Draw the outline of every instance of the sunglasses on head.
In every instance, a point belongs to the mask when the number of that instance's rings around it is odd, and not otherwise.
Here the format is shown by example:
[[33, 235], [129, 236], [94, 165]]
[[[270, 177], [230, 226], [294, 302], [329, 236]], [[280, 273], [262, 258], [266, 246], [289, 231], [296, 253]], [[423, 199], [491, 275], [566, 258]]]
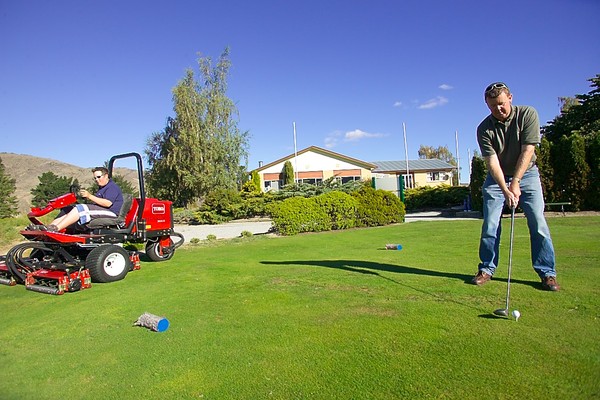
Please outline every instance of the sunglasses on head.
[[500, 89], [504, 88], [508, 89], [509, 88], [505, 84], [501, 82], [497, 82], [497, 83], [490, 84], [485, 90], [485, 93], [487, 93], [495, 89]]

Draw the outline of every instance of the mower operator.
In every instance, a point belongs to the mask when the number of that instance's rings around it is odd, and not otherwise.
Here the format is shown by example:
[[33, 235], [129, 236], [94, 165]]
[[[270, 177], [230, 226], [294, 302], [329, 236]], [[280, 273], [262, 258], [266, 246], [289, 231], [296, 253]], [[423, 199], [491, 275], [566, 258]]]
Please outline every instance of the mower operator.
[[53, 231], [60, 231], [77, 222], [82, 226], [95, 218], [117, 217], [123, 203], [123, 195], [119, 186], [109, 178], [107, 167], [96, 167], [92, 169], [95, 182], [99, 185], [100, 189], [93, 195], [84, 189], [79, 191], [80, 196], [89, 200], [93, 204], [78, 204], [72, 207], [67, 207], [63, 208], [55, 220], [47, 226], [41, 228], [42, 230]]
[[512, 95], [508, 87], [502, 82], [489, 84], [484, 93], [484, 99], [491, 113], [480, 124], [477, 129], [477, 140], [487, 167], [488, 173], [482, 188], [483, 196], [483, 221], [479, 249], [480, 262], [477, 275], [471, 280], [474, 285], [482, 285], [489, 281], [498, 266], [502, 211], [505, 203], [512, 208], [520, 205], [527, 219], [530, 238], [532, 267], [540, 278], [544, 290], [557, 291], [561, 288], [556, 281], [555, 254], [549, 228], [544, 215], [544, 202], [539, 172], [536, 163], [535, 146], [540, 143], [540, 128], [538, 113], [533, 107], [512, 105]]

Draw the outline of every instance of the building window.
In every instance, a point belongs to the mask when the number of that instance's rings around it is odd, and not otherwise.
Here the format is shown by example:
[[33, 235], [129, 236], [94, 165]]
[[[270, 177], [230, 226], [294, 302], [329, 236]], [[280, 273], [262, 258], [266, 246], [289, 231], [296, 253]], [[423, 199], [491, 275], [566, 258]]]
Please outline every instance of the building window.
[[427, 175], [427, 182], [441, 181], [441, 176], [440, 172], [428, 172]]
[[299, 179], [298, 182], [301, 183], [315, 185], [321, 185], [322, 183], [322, 178], [302, 178], [304, 179]]
[[343, 184], [354, 181], [361, 180], [361, 177], [359, 176], [349, 176], [345, 177], [341, 177], [341, 183]]
[[411, 174], [403, 174], [404, 183], [404, 187], [407, 188], [414, 188], [415, 186], [414, 187], [413, 175]]
[[270, 190], [278, 191], [280, 187], [284, 186], [283, 185], [283, 181], [279, 180], [275, 180], [273, 181], [265, 181], [264, 184], [264, 191], [267, 192], [272, 191]]

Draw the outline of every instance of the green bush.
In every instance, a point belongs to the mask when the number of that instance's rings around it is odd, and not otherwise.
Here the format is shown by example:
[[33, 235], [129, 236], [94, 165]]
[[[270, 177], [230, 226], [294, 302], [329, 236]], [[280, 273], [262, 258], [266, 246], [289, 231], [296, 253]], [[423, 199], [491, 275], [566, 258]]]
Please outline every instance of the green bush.
[[186, 224], [193, 223], [195, 220], [194, 212], [191, 210], [183, 208], [174, 208], [173, 213], [173, 219], [175, 224]]
[[269, 203], [274, 201], [273, 196], [257, 193], [254, 194], [242, 192], [242, 195], [235, 195], [233, 191], [221, 190], [213, 192], [205, 198], [203, 205], [199, 209], [195, 209], [178, 208], [174, 209], [173, 216], [175, 224], [217, 224], [227, 222], [234, 219], [249, 218], [268, 215], [267, 207]]
[[205, 211], [197, 211], [193, 213], [194, 217], [189, 223], [192, 225], [213, 224], [219, 224], [227, 222], [233, 219], [232, 218], [218, 214], [217, 212], [210, 210]]
[[243, 195], [244, 194], [258, 195], [261, 194], [260, 176], [257, 171], [252, 171], [251, 175], [251, 179], [243, 183], [241, 191]]
[[199, 211], [209, 211], [230, 219], [234, 219], [239, 218], [239, 211], [242, 201], [242, 197], [238, 191], [230, 189], [216, 189], [207, 194]]
[[469, 187], [460, 186], [440, 185], [441, 186], [432, 187], [426, 186], [405, 190], [405, 201], [407, 209], [412, 210], [431, 208], [445, 208], [460, 205], [462, 204], [469, 194]]
[[398, 197], [391, 192], [379, 189], [374, 189], [369, 186], [365, 185], [351, 194], [357, 199], [357, 217], [356, 226], [363, 227], [380, 226], [404, 221], [405, 211], [405, 207]]
[[268, 215], [267, 207], [273, 200], [272, 196], [261, 194], [254, 196], [249, 196], [243, 199], [239, 210], [240, 218], [246, 218], [259, 217]]
[[275, 230], [283, 235], [294, 235], [303, 232], [315, 232], [331, 230], [331, 221], [324, 209], [319, 206], [313, 198], [293, 197], [273, 204], [269, 206], [269, 210]]
[[346, 193], [339, 191], [332, 191], [315, 197], [315, 200], [318, 206], [322, 208], [329, 217], [331, 223], [331, 227], [333, 230], [346, 229], [356, 226], [356, 218], [357, 202], [356, 198]]

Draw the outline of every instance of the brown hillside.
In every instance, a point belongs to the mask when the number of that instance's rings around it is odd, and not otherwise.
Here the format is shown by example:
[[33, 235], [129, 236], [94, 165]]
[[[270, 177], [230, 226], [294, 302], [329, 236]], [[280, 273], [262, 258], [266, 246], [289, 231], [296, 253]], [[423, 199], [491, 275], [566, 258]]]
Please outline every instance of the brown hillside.
[[[0, 158], [5, 167], [7, 175], [16, 180], [16, 190], [15, 194], [19, 201], [19, 211], [25, 213], [29, 211], [31, 207], [31, 190], [39, 184], [39, 176], [46, 172], [52, 172], [59, 176], [65, 176], [69, 178], [76, 178], [83, 187], [91, 187], [93, 183], [92, 178], [91, 167], [80, 167], [55, 160], [27, 155], [8, 153], [0, 153]], [[135, 188], [139, 187], [137, 176], [137, 171], [127, 168], [121, 168], [117, 167], [114, 172], [121, 175], [132, 184]], [[114, 163], [117, 165], [119, 160]]]

